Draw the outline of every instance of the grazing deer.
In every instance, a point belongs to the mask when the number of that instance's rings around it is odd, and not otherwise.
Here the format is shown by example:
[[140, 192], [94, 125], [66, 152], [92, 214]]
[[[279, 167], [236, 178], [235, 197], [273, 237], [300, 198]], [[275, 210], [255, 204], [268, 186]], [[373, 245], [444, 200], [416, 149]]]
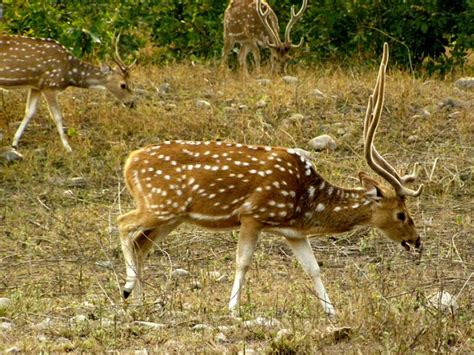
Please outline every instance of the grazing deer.
[[373, 142], [382, 111], [384, 96], [385, 74], [388, 57], [388, 47], [386, 43], [374, 92], [370, 97], [364, 123], [364, 152], [368, 165], [392, 186], [393, 190], [384, 186], [364, 173], [358, 173], [363, 188], [345, 188], [334, 186], [317, 173], [311, 162], [296, 149], [217, 142], [169, 141], [145, 147], [130, 154], [123, 169], [126, 185], [136, 204], [136, 209], [119, 217], [118, 222], [127, 274], [123, 295], [126, 299], [131, 293], [140, 301], [142, 296], [142, 275], [144, 260], [156, 239], [163, 238], [183, 222], [213, 229], [225, 229], [240, 228], [236, 259], [236, 272], [228, 308], [233, 312], [238, 309], [242, 287], [260, 232], [265, 231], [283, 236], [303, 268], [311, 277], [318, 296], [327, 315], [334, 316], [335, 311], [321, 280], [319, 267], [307, 238], [308, 235], [339, 233], [361, 226], [375, 227], [388, 237], [409, 250], [411, 244], [420, 250], [421, 241], [405, 203], [406, 196], [420, 196], [423, 184], [416, 191], [403, 186], [416, 178], [416, 165], [413, 174], [401, 176], [377, 151]]
[[118, 36], [115, 45], [115, 52], [114, 59], [119, 67], [114, 70], [108, 66], [97, 67], [83, 62], [76, 58], [62, 45], [51, 39], [38, 39], [21, 36], [0, 35], [0, 87], [7, 90], [29, 88], [25, 115], [14, 137], [12, 145], [16, 147], [27, 125], [36, 112], [39, 99], [42, 94], [48, 106], [51, 116], [55, 123], [63, 145], [68, 152], [72, 151], [63, 130], [63, 117], [56, 97], [69, 86], [88, 88], [96, 87], [109, 89], [116, 97], [129, 106], [133, 105], [132, 95], [129, 86], [129, 71], [135, 62], [128, 66], [125, 65], [118, 53]]
[[227, 66], [227, 59], [229, 54], [232, 50], [236, 43], [240, 43], [239, 64], [244, 73], [248, 75], [247, 62], [247, 57], [250, 51], [254, 58], [256, 69], [259, 69], [261, 60], [259, 46], [270, 48], [271, 54], [272, 71], [281, 73], [285, 73], [288, 60], [290, 59], [289, 55], [290, 49], [301, 47], [303, 41], [303, 37], [297, 45], [292, 43], [290, 34], [293, 26], [302, 16], [307, 6], [307, 0], [304, 0], [300, 9], [297, 13], [292, 5], [291, 10], [291, 18], [286, 27], [284, 41], [281, 41], [279, 33], [280, 29], [277, 16], [265, 0], [231, 0], [225, 11], [224, 18], [224, 44], [222, 57], [224, 65]]

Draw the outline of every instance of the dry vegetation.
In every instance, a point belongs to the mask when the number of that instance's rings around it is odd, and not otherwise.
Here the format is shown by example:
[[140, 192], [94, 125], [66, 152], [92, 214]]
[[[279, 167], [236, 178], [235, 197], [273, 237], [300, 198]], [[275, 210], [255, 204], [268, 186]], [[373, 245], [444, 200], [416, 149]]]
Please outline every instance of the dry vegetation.
[[[134, 309], [120, 299], [125, 272], [115, 222], [118, 214], [133, 207], [123, 184], [120, 168], [128, 152], [142, 145], [166, 139], [217, 139], [305, 148], [309, 139], [323, 133], [335, 136], [339, 145], [335, 152], [315, 153], [314, 162], [318, 170], [336, 184], [357, 186], [356, 173], [367, 168], [363, 162], [361, 139], [363, 112], [376, 76], [375, 71], [351, 72], [335, 68], [295, 69], [300, 83], [290, 85], [275, 77], [269, 85], [258, 84], [254, 79], [242, 82], [231, 73], [224, 77], [212, 67], [179, 65], [162, 68], [137, 68], [134, 80], [141, 100], [137, 108], [129, 111], [104, 92], [70, 89], [60, 97], [74, 153], [65, 153], [44, 105], [19, 143], [24, 161], [0, 167], [0, 297], [10, 297], [11, 304], [0, 310], [1, 323], [11, 323], [11, 330], [0, 330], [0, 351], [15, 346], [22, 351], [129, 351], [146, 349], [150, 352], [237, 352], [248, 348], [261, 352], [338, 353], [473, 352], [474, 310], [473, 171], [474, 93], [456, 90], [451, 82], [413, 80], [406, 72], [389, 71], [386, 106], [378, 136], [378, 148], [401, 170], [419, 161], [422, 167], [420, 179], [426, 186], [421, 198], [408, 201], [426, 247], [420, 261], [374, 231], [365, 230], [311, 241], [322, 269], [323, 279], [339, 314], [336, 322], [326, 319], [309, 281], [280, 237], [262, 236], [244, 290], [242, 317], [249, 320], [261, 316], [277, 318], [290, 333], [277, 339], [278, 327], [248, 327], [230, 317], [226, 310], [233, 274], [236, 237], [232, 232], [210, 232], [184, 225], [156, 247], [146, 264], [146, 305]], [[0, 93], [0, 129], [4, 136], [3, 145], [9, 145], [24, 110], [25, 92]], [[440, 312], [428, 304], [429, 296], [443, 289], [457, 297], [458, 308], [454, 314]], [[169, 272], [179, 267], [188, 270], [191, 276], [172, 280]], [[328, 335], [327, 327], [351, 327], [349, 332]], [[166, 325], [160, 329], [152, 329], [135, 322], [147, 321]], [[69, 186], [68, 178], [85, 177], [83, 186]], [[211, 108], [196, 108], [196, 99], [209, 100]], [[161, 95], [157, 89], [165, 82], [170, 84], [169, 92]], [[228, 280], [215, 281], [212, 270], [228, 276]], [[208, 324], [208, 330], [192, 329], [197, 324]], [[310, 95], [317, 87], [326, 97]], [[255, 106], [260, 99], [268, 104], [263, 109]], [[442, 108], [438, 104], [449, 98], [454, 99]], [[215, 338], [221, 331], [226, 339]]]

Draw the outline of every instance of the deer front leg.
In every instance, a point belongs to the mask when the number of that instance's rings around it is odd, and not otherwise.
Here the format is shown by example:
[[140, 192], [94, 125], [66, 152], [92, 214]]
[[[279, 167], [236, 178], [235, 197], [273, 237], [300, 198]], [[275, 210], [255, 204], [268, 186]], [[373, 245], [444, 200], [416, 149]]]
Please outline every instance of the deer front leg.
[[308, 239], [306, 237], [301, 239], [297, 238], [287, 238], [288, 244], [292, 250], [300, 264], [305, 271], [311, 278], [318, 297], [326, 314], [331, 317], [335, 317], [335, 310], [329, 299], [324, 286], [320, 277], [320, 269], [311, 247]]
[[25, 113], [25, 115], [20, 125], [15, 134], [13, 139], [12, 146], [16, 148], [23, 133], [32, 118], [36, 112], [37, 107], [40, 95], [40, 91], [35, 89], [30, 89], [28, 96]]
[[64, 134], [63, 119], [62, 114], [59, 105], [57, 101], [57, 97], [58, 91], [43, 91], [43, 95], [48, 105], [49, 110], [52, 117], [56, 125], [61, 140], [64, 147], [68, 152], [72, 152], [72, 149], [69, 144], [66, 137], [65, 132]]
[[233, 316], [237, 316], [239, 308], [242, 287], [245, 279], [245, 275], [249, 267], [256, 245], [261, 227], [257, 222], [250, 218], [242, 218], [239, 238], [237, 247], [236, 260], [236, 271], [229, 304], [229, 310]]

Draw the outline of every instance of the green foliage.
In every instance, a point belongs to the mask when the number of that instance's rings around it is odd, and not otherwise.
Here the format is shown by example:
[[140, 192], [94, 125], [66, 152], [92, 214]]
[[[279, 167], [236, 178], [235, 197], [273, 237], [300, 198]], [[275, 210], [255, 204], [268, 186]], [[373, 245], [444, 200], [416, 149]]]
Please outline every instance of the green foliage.
[[[141, 49], [141, 60], [147, 62], [159, 62], [185, 59], [219, 58], [222, 46], [222, 21], [226, 0], [165, 0], [151, 1], [143, 0], [75, 1], [53, 0], [3, 0], [4, 20], [0, 24], [0, 31], [43, 37], [51, 37], [72, 48], [76, 55], [102, 58], [110, 53], [113, 35], [122, 31], [121, 49], [129, 53]], [[374, 53], [379, 52], [383, 42], [390, 41], [392, 57], [401, 66], [418, 68], [423, 65], [431, 72], [445, 73], [457, 65], [463, 64], [468, 50], [474, 48], [474, 2], [470, 0], [351, 0], [310, 0], [307, 10], [301, 22], [294, 27], [292, 36], [296, 41], [301, 35], [305, 37], [304, 57], [311, 61], [339, 60], [378, 61]], [[291, 6], [298, 8], [302, 3], [298, 0], [268, 1], [279, 16], [282, 33], [288, 20]]]

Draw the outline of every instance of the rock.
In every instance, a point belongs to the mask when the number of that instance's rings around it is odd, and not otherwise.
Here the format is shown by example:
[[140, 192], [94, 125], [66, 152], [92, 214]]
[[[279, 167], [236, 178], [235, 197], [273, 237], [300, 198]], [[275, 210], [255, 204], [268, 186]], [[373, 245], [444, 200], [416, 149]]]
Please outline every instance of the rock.
[[474, 88], [474, 77], [465, 77], [457, 80], [454, 85], [458, 88], [464, 90], [473, 90]]
[[195, 101], [195, 105], [197, 108], [210, 109], [212, 107], [209, 101], [199, 99]]
[[234, 327], [228, 326], [218, 326], [217, 328], [220, 332], [224, 332], [229, 331], [233, 329], [234, 329]]
[[13, 324], [9, 322], [1, 322], [0, 325], [0, 331], [9, 331], [13, 329]]
[[304, 115], [303, 115], [299, 113], [295, 113], [291, 115], [289, 119], [291, 120], [289, 121], [298, 122], [302, 122], [300, 121], [304, 120]]
[[171, 274], [171, 277], [176, 279], [177, 278], [185, 277], [189, 276], [189, 272], [188, 271], [184, 269], [178, 268], [179, 269], [175, 269]]
[[288, 336], [292, 334], [292, 333], [289, 329], [285, 328], [284, 328], [280, 330], [279, 330], [276, 335], [275, 338], [275, 342], [280, 342], [283, 338], [287, 338]]
[[197, 290], [202, 289], [202, 284], [198, 281], [196, 280], [191, 283], [191, 290]]
[[221, 332], [217, 334], [216, 334], [214, 338], [215, 342], [219, 344], [225, 343], [227, 341], [227, 337]]
[[240, 104], [238, 107], [239, 110], [242, 111], [246, 111], [250, 108], [248, 106], [244, 104]]
[[168, 83], [162, 83], [158, 88], [158, 90], [157, 88], [159, 94], [165, 94], [169, 93], [170, 89], [170, 84]]
[[256, 319], [244, 321], [243, 324], [248, 327], [258, 326], [282, 328], [282, 323], [276, 319], [274, 318], [257, 317]]
[[72, 177], [74, 178], [70, 178], [65, 181], [65, 186], [68, 187], [84, 187], [87, 185], [87, 181], [86, 178], [82, 177]]
[[3, 161], [9, 163], [16, 161], [22, 160], [23, 156], [13, 148], [9, 147], [4, 147], [0, 148], [0, 161]]
[[206, 324], [198, 324], [194, 325], [191, 329], [194, 331], [203, 331], [212, 329], [212, 327]]
[[261, 85], [263, 86], [267, 86], [271, 84], [271, 80], [269, 79], [257, 79], [256, 82]]
[[254, 350], [250, 348], [245, 348], [245, 349], [238, 352], [238, 355], [254, 355], [258, 353]]
[[262, 99], [262, 100], [257, 101], [256, 103], [256, 107], [259, 109], [265, 108], [267, 106], [267, 102], [266, 101]]
[[346, 130], [342, 128], [340, 128], [336, 131], [337, 135], [341, 136], [345, 134], [346, 132]]
[[337, 147], [337, 145], [335, 141], [331, 136], [327, 135], [321, 135], [310, 140], [309, 143], [312, 148], [317, 151], [328, 150], [332, 150], [334, 151]]
[[135, 350], [134, 353], [136, 355], [148, 355], [148, 353], [147, 349], [142, 349], [140, 350]]
[[64, 196], [67, 197], [74, 197], [74, 191], [73, 191], [69, 189], [67, 191], [66, 189], [63, 193]]
[[138, 325], [153, 329], [163, 329], [167, 327], [167, 325], [166, 324], [150, 322], [146, 321], [134, 321], [133, 323]]
[[454, 118], [458, 117], [463, 113], [459, 111], [454, 111], [456, 112], [453, 112], [449, 114], [448, 113], [448, 118]]
[[87, 316], [83, 315], [77, 315], [71, 318], [70, 318], [69, 322], [72, 324], [78, 324], [83, 323], [88, 320]]
[[414, 142], [418, 141], [418, 136], [416, 135], [412, 135], [408, 137], [407, 140], [408, 143], [416, 143]]
[[39, 330], [43, 330], [47, 329], [53, 325], [53, 321], [49, 318], [47, 318], [43, 320], [43, 321], [32, 326], [33, 329]]
[[39, 334], [37, 337], [37, 340], [40, 342], [44, 342], [48, 341], [48, 340], [47, 336], [43, 334]]
[[456, 108], [460, 108], [464, 107], [464, 104], [461, 102], [452, 98], [448, 98], [438, 103], [438, 106], [442, 109], [446, 108], [449, 109]]
[[0, 300], [0, 309], [4, 309], [9, 308], [7, 307], [11, 304], [11, 300], [10, 299], [5, 297], [1, 297]]
[[291, 76], [283, 76], [282, 78], [285, 83], [288, 84], [297, 84], [299, 80], [298, 79], [297, 77]]
[[440, 291], [428, 297], [428, 303], [433, 307], [442, 312], [454, 314], [458, 309], [458, 305], [456, 301], [456, 298], [449, 293], [445, 291]]
[[19, 348], [15, 346], [11, 347], [5, 350], [5, 353], [11, 354], [15, 354], [20, 353], [20, 348]]
[[418, 118], [428, 118], [432, 115], [431, 114], [427, 109], [422, 109], [424, 110], [419, 113], [414, 115], [411, 117], [415, 119]]
[[314, 98], [321, 99], [327, 98], [326, 97], [326, 95], [318, 89], [313, 89], [310, 93], [309, 95]]
[[167, 103], [165, 104], [165, 108], [167, 111], [171, 111], [177, 108], [177, 105], [173, 103]]

